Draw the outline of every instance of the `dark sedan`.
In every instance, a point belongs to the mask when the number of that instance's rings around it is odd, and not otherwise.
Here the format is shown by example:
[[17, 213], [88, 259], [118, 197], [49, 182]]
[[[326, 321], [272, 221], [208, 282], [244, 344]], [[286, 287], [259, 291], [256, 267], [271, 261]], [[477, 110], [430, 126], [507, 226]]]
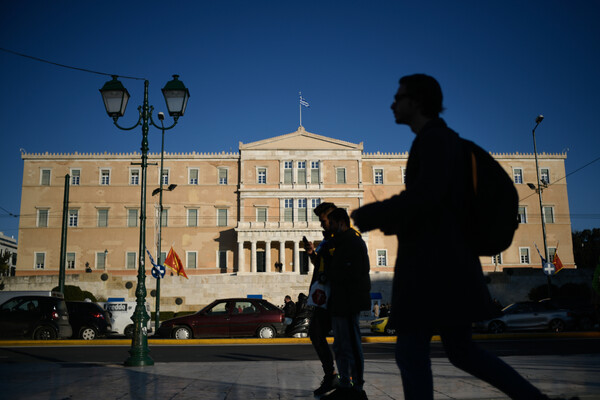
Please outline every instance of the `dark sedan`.
[[261, 338], [273, 338], [284, 333], [284, 314], [279, 308], [265, 300], [261, 299], [232, 298], [216, 300], [196, 313], [163, 321], [157, 331], [158, 336], [167, 338], [184, 339], [214, 337], [234, 337], [255, 336]]
[[98, 337], [105, 336], [111, 332], [111, 325], [109, 313], [97, 304], [92, 302], [80, 301], [66, 301], [69, 314], [69, 321], [73, 330], [73, 338], [78, 338], [86, 340], [92, 340]]

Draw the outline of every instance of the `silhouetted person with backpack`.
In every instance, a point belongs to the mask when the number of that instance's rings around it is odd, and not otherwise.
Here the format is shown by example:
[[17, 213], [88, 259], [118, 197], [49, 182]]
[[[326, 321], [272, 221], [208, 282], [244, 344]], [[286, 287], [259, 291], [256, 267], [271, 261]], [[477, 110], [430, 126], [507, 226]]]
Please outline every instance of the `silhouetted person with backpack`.
[[429, 351], [430, 341], [434, 332], [439, 333], [448, 358], [455, 366], [496, 387], [513, 399], [532, 400], [548, 398], [513, 369], [497, 357], [478, 347], [471, 339], [471, 322], [492, 318], [497, 312], [486, 285], [478, 256], [469, 230], [470, 212], [468, 195], [472, 182], [469, 166], [470, 158], [460, 137], [438, 116], [443, 109], [441, 88], [434, 78], [421, 74], [403, 76], [391, 107], [397, 124], [408, 125], [416, 136], [411, 147], [406, 169], [406, 189], [397, 196], [359, 208], [352, 213], [355, 225], [363, 232], [375, 229], [398, 236], [398, 253], [395, 269], [390, 320], [387, 324], [397, 332], [396, 361], [401, 371], [405, 400], [422, 400], [433, 399], [433, 382]]

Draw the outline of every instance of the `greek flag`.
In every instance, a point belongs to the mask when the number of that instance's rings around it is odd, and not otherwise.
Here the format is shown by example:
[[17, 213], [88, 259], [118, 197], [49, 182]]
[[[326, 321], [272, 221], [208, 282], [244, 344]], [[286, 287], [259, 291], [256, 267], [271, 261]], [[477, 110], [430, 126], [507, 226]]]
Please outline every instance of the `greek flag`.
[[302, 95], [301, 94], [299, 98], [300, 104], [301, 105], [308, 108], [310, 107], [309, 103], [304, 99]]

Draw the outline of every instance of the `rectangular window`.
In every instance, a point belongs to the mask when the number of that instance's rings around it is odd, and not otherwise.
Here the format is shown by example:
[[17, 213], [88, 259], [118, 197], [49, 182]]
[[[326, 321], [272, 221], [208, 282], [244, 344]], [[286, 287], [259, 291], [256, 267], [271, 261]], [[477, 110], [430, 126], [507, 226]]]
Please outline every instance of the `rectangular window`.
[[406, 168], [402, 168], [402, 181], [405, 185], [406, 183]]
[[42, 169], [41, 172], [41, 176], [40, 181], [41, 185], [48, 186], [50, 185], [51, 171], [52, 170], [46, 169]]
[[167, 169], [163, 169], [162, 172], [162, 184], [165, 185], [169, 185], [169, 170]]
[[298, 178], [297, 182], [305, 185], [307, 176], [306, 171], [306, 162], [304, 161], [299, 161], [297, 164], [298, 170], [297, 175], [298, 173]]
[[75, 269], [75, 253], [71, 252], [68, 252], [66, 255], [66, 268], [69, 269]]
[[346, 182], [346, 169], [344, 168], [336, 168], [336, 183], [341, 184], [345, 184]]
[[80, 185], [80, 170], [78, 169], [72, 169], [71, 172], [71, 185], [74, 186]]
[[256, 213], [256, 218], [257, 222], [267, 222], [267, 208], [257, 208]]
[[163, 227], [167, 227], [168, 225], [168, 212], [169, 210], [163, 208], [161, 215], [161, 226]]
[[553, 263], [556, 253], [556, 247], [548, 247], [548, 261]]
[[196, 168], [192, 169], [189, 169], [189, 184], [192, 185], [198, 185], [199, 172], [200, 171]]
[[161, 251], [160, 256], [160, 261], [159, 261], [161, 265], [163, 264], [166, 259], [167, 253], [168, 252], [165, 252]]
[[97, 252], [96, 255], [96, 269], [103, 270], [105, 269], [106, 265], [106, 254], [103, 252]]
[[186, 267], [188, 269], [196, 269], [197, 267], [197, 253], [195, 252], [187, 252], [187, 256]]
[[375, 169], [374, 172], [374, 184], [383, 184], [383, 169]]
[[198, 214], [198, 210], [196, 209], [188, 209], [187, 212], [187, 226], [190, 227], [195, 227], [198, 225], [197, 220]]
[[502, 254], [498, 254], [494, 256], [492, 256], [492, 262], [495, 266], [496, 265], [502, 264]]
[[100, 174], [100, 185], [109, 185], [110, 183], [110, 170], [108, 169], [101, 169]]
[[219, 264], [219, 268], [222, 270], [226, 270], [227, 268], [227, 252], [225, 251], [219, 251], [218, 253], [219, 261], [218, 259]]
[[554, 223], [554, 211], [552, 206], [544, 206], [543, 209], [544, 215], [544, 219], [545, 223]]
[[377, 266], [387, 266], [387, 250], [383, 249], [384, 250], [377, 250]]
[[313, 184], [317, 184], [320, 182], [319, 175], [319, 161], [312, 161], [311, 164], [311, 183]]
[[44, 269], [45, 265], [45, 253], [35, 253], [35, 269]]
[[257, 183], [260, 184], [266, 184], [266, 176], [267, 172], [266, 168], [258, 168], [257, 173], [258, 178]]
[[284, 164], [284, 184], [292, 184], [292, 167], [293, 163], [290, 161], [285, 161]]
[[218, 183], [222, 185], [226, 185], [228, 182], [228, 172], [226, 168], [218, 168]]
[[526, 208], [525, 206], [519, 206], [518, 209], [519, 223], [523, 223], [523, 224], [527, 223], [527, 219]]
[[130, 172], [130, 185], [139, 185], [140, 177], [140, 173], [139, 169], [131, 169]]
[[521, 168], [514, 168], [513, 171], [513, 176], [515, 184], [522, 184], [523, 182], [523, 173]]
[[77, 227], [78, 225], [78, 210], [69, 210], [68, 213], [68, 221], [69, 227]]
[[217, 209], [217, 226], [221, 226], [222, 227], [227, 226], [227, 209]]
[[127, 212], [127, 226], [130, 227], [137, 227], [138, 215], [138, 210], [136, 209], [128, 209]]
[[284, 221], [287, 222], [293, 222], [293, 199], [285, 199], [284, 202]]
[[523, 264], [528, 264], [530, 263], [529, 248], [519, 248], [520, 256], [520, 263]]
[[541, 168], [540, 171], [540, 179], [541, 183], [546, 185], [550, 183], [549, 176], [549, 169], [547, 168]]
[[305, 222], [307, 221], [307, 199], [299, 199], [298, 202], [298, 221]]
[[126, 255], [126, 269], [136, 269], [136, 258], [137, 260], [136, 252], [127, 252]]
[[97, 211], [97, 226], [100, 227], [107, 227], [108, 225], [108, 209], [100, 209], [98, 210]]
[[321, 199], [311, 199], [311, 209], [312, 221], [319, 221], [319, 217], [314, 213], [314, 209], [318, 207], [321, 203]]
[[39, 209], [38, 211], [37, 226], [40, 227], [48, 227], [48, 218], [49, 210], [47, 209]]

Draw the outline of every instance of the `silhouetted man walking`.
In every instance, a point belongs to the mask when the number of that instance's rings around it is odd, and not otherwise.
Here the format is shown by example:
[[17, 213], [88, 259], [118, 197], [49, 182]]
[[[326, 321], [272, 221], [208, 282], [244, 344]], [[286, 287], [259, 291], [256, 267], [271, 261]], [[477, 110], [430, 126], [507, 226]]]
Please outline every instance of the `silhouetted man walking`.
[[457, 367], [491, 384], [512, 398], [525, 400], [548, 399], [543, 394], [503, 361], [475, 345], [471, 338], [471, 322], [491, 317], [496, 311], [485, 283], [479, 259], [468, 239], [466, 202], [467, 184], [470, 184], [465, 155], [460, 138], [438, 115], [443, 110], [441, 88], [434, 78], [421, 74], [402, 77], [392, 107], [396, 123], [408, 125], [416, 136], [411, 147], [406, 169], [406, 190], [387, 200], [370, 204], [356, 210], [351, 216], [361, 231], [380, 229], [387, 234], [395, 234], [398, 238], [398, 255], [395, 267], [390, 325], [397, 333], [396, 360], [401, 373], [405, 400], [422, 400], [433, 399], [433, 383], [429, 353], [430, 341], [434, 331], [439, 332], [448, 358]]

